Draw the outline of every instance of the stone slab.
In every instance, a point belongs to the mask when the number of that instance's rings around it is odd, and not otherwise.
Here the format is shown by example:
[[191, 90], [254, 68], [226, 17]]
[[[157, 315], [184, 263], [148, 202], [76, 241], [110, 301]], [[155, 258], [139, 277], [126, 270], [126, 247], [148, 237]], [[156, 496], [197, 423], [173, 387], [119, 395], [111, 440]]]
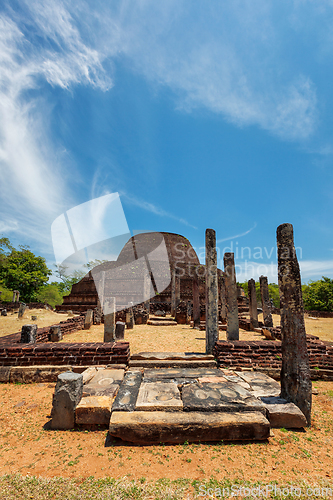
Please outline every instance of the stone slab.
[[157, 410], [166, 411], [181, 411], [183, 408], [183, 403], [181, 400], [180, 393], [176, 383], [156, 382], [148, 383], [150, 382], [143, 382], [140, 387], [135, 408], [138, 411], [153, 411]]
[[131, 355], [131, 360], [190, 360], [214, 360], [214, 357], [211, 355], [202, 354], [198, 353], [173, 352], [172, 352], [141, 352]]
[[272, 428], [302, 428], [307, 426], [307, 422], [305, 417], [301, 410], [293, 403], [289, 402], [289, 404], [285, 399], [277, 397], [263, 397], [261, 398], [268, 412], [268, 417]]
[[89, 383], [83, 386], [83, 395], [84, 397], [89, 396], [107, 396], [112, 398], [112, 400], [115, 398], [118, 392], [119, 388], [119, 384], [115, 384], [111, 383], [107, 385], [102, 385]]
[[144, 369], [144, 382], [149, 381], [156, 381], [166, 379], [178, 379], [182, 378], [189, 379], [196, 379], [200, 377], [213, 376], [220, 377], [224, 376], [222, 371], [216, 368], [211, 368], [207, 369], [203, 368], [177, 368], [173, 369]]
[[130, 442], [141, 444], [175, 443], [194, 442], [252, 440], [264, 440], [268, 438], [270, 433], [270, 424], [261, 412], [235, 413], [179, 412], [173, 413], [159, 411], [147, 412], [137, 411], [135, 412], [112, 412], [109, 429], [109, 435]]
[[281, 392], [281, 388], [279, 383], [272, 378], [267, 375], [263, 373], [257, 372], [236, 372], [236, 374], [246, 382], [250, 384], [254, 396], [259, 397], [275, 397], [279, 396]]
[[156, 318], [155, 320], [149, 320], [147, 321], [147, 325], [156, 326], [177, 326], [177, 322], [175, 321], [166, 320], [164, 321], [160, 321]]
[[107, 396], [91, 396], [87, 397], [83, 397], [80, 402], [77, 406], [75, 410], [75, 420], [76, 424], [81, 425], [109, 425], [111, 413], [112, 398]]
[[96, 374], [97, 372], [97, 368], [94, 366], [88, 368], [82, 372], [83, 380], [83, 384], [87, 384]]
[[107, 386], [111, 384], [116, 383], [120, 384], [122, 382], [124, 375], [124, 370], [106, 369], [102, 370], [98, 370], [95, 376], [92, 378], [90, 383], [95, 385], [97, 384], [101, 386]]
[[204, 360], [206, 359], [200, 360], [152, 360], [129, 360], [129, 367], [156, 368], [193, 368], [206, 367], [207, 369], [216, 367], [216, 360]]
[[142, 378], [142, 375], [140, 371], [128, 371], [125, 375], [124, 379], [121, 385], [119, 391], [115, 400], [112, 407], [112, 411], [134, 411], [141, 382]]
[[182, 392], [182, 398], [185, 411], [228, 412], [261, 412], [266, 416], [266, 410], [264, 404], [256, 398], [248, 391], [239, 385], [231, 382], [221, 382], [219, 383], [197, 383], [184, 386]]
[[224, 376], [227, 381], [232, 382], [238, 384], [248, 391], [251, 391], [252, 389], [249, 383], [248, 383], [234, 372], [229, 371], [225, 371], [227, 372], [224, 372]]

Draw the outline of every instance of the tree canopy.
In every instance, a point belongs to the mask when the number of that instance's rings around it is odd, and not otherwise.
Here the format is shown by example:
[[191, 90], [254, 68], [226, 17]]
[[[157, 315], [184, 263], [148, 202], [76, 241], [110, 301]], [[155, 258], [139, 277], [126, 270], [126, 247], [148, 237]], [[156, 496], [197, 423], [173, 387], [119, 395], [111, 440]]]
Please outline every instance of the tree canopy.
[[333, 279], [326, 277], [322, 277], [322, 279], [317, 281], [312, 281], [308, 284], [302, 286], [304, 307], [307, 310], [327, 311], [329, 312], [333, 311]]
[[11, 244], [8, 238], [0, 238], [0, 282], [6, 289], [13, 290], [19, 290], [21, 301], [29, 302], [37, 300], [38, 291], [46, 284], [52, 272], [47, 266], [44, 258], [33, 254], [27, 246], [20, 246], [19, 250], [14, 248]]

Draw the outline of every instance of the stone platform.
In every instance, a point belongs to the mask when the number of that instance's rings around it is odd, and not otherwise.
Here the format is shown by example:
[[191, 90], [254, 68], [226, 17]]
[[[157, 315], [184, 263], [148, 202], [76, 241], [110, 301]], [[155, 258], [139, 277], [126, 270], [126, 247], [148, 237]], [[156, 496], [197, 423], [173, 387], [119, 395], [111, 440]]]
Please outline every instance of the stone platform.
[[[98, 369], [91, 367], [83, 373], [83, 390], [82, 397], [75, 410], [76, 425], [82, 426], [101, 425], [108, 426], [110, 437], [121, 439], [128, 442], [148, 444], [230, 440], [264, 440], [268, 438], [272, 427], [300, 428], [306, 426], [305, 417], [296, 406], [280, 398], [280, 384], [263, 373], [251, 371], [234, 371], [212, 367], [145, 368], [137, 367], [126, 370]], [[164, 358], [173, 357], [176, 353], [164, 353]]]

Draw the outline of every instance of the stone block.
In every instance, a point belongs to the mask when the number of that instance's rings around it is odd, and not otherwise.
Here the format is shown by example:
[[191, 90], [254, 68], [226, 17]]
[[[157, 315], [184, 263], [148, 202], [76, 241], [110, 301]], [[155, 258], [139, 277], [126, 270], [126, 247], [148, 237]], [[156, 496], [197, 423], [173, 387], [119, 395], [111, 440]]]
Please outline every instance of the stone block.
[[111, 413], [112, 398], [107, 396], [90, 396], [88, 397], [83, 397], [77, 406], [75, 410], [75, 423], [79, 425], [109, 425], [110, 421]]
[[1, 312], [1, 316], [7, 316], [7, 309], [2, 309]]
[[167, 411], [181, 411], [183, 408], [183, 404], [181, 400], [180, 393], [176, 383], [159, 382], [151, 383], [143, 382], [140, 387], [135, 408], [138, 411], [152, 411], [156, 410]]
[[83, 395], [84, 397], [89, 396], [106, 396], [110, 397], [113, 401], [118, 392], [119, 388], [119, 384], [110, 383], [108, 384], [105, 383], [101, 385], [97, 383], [98, 384], [94, 384], [90, 383], [83, 386]]
[[305, 417], [301, 410], [293, 403], [289, 402], [289, 404], [285, 399], [277, 397], [263, 397], [261, 398], [268, 412], [268, 417], [272, 428], [302, 428], [308, 425]]
[[70, 371], [70, 366], [66, 365], [58, 366], [48, 365], [44, 365], [40, 366], [36, 365], [34, 366], [13, 366], [11, 369], [9, 382], [12, 383], [18, 382], [21, 383], [30, 383], [53, 382], [57, 381], [58, 376], [62, 373]]
[[51, 326], [49, 332], [49, 340], [52, 342], [57, 342], [61, 340], [62, 340], [63, 336], [60, 325], [54, 325], [56, 326]]
[[262, 402], [256, 398], [248, 391], [239, 385], [231, 382], [221, 382], [219, 383], [197, 383], [185, 385], [182, 390], [182, 398], [185, 411], [232, 412], [261, 412], [266, 416], [266, 410]]
[[52, 419], [51, 424], [51, 429], [70, 429], [74, 428], [75, 418], [75, 409], [82, 397], [83, 383], [83, 379], [82, 375], [71, 372], [66, 372], [59, 375], [53, 398], [53, 402], [51, 415]]
[[88, 384], [91, 379], [96, 375], [97, 371], [97, 367], [93, 366], [91, 367], [89, 367], [80, 373], [82, 373], [83, 380], [83, 384]]
[[88, 309], [85, 316], [84, 327], [84, 329], [90, 329], [93, 323], [93, 310], [89, 309]]
[[97, 372], [91, 380], [92, 385], [93, 384], [97, 384], [101, 386], [115, 383], [119, 384], [122, 382], [124, 375], [124, 370], [122, 369], [106, 369], [98, 370], [97, 368]]
[[125, 376], [112, 407], [112, 411], [134, 411], [141, 382], [142, 378], [142, 375], [140, 371], [128, 371]]
[[145, 412], [147, 411], [125, 412], [112, 412], [109, 430], [110, 436], [118, 438], [128, 442], [143, 444], [175, 443], [194, 442], [252, 440], [264, 440], [269, 437], [270, 429], [270, 423], [261, 412], [241, 413], [229, 413], [181, 412], [172, 413], [161, 411]]
[[0, 383], [8, 383], [10, 378], [11, 367], [9, 366], [1, 366], [0, 369]]

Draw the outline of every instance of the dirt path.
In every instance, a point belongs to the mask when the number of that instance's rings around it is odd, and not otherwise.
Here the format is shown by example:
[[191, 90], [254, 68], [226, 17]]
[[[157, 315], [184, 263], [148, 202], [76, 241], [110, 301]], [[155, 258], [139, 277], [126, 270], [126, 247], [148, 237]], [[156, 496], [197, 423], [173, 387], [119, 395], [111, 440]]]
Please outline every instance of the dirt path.
[[54, 384], [40, 384], [18, 385], [0, 384], [0, 474], [20, 472], [24, 475], [28, 473], [48, 477], [58, 476], [69, 477], [101, 477], [105, 476], [156, 479], [163, 477], [172, 479], [181, 478], [204, 480], [213, 476], [220, 480], [227, 478], [231, 481], [239, 479], [267, 481], [276, 480], [280, 482], [305, 480], [307, 481], [332, 480], [333, 433], [333, 382], [317, 382], [313, 385], [319, 388], [319, 395], [314, 396], [313, 409], [313, 426], [304, 432], [274, 430], [274, 436], [266, 442], [227, 444], [197, 444], [146, 446], [124, 445], [120, 440], [109, 447], [105, 447], [106, 429], [95, 431], [56, 431], [44, 430], [43, 426], [49, 421]]

